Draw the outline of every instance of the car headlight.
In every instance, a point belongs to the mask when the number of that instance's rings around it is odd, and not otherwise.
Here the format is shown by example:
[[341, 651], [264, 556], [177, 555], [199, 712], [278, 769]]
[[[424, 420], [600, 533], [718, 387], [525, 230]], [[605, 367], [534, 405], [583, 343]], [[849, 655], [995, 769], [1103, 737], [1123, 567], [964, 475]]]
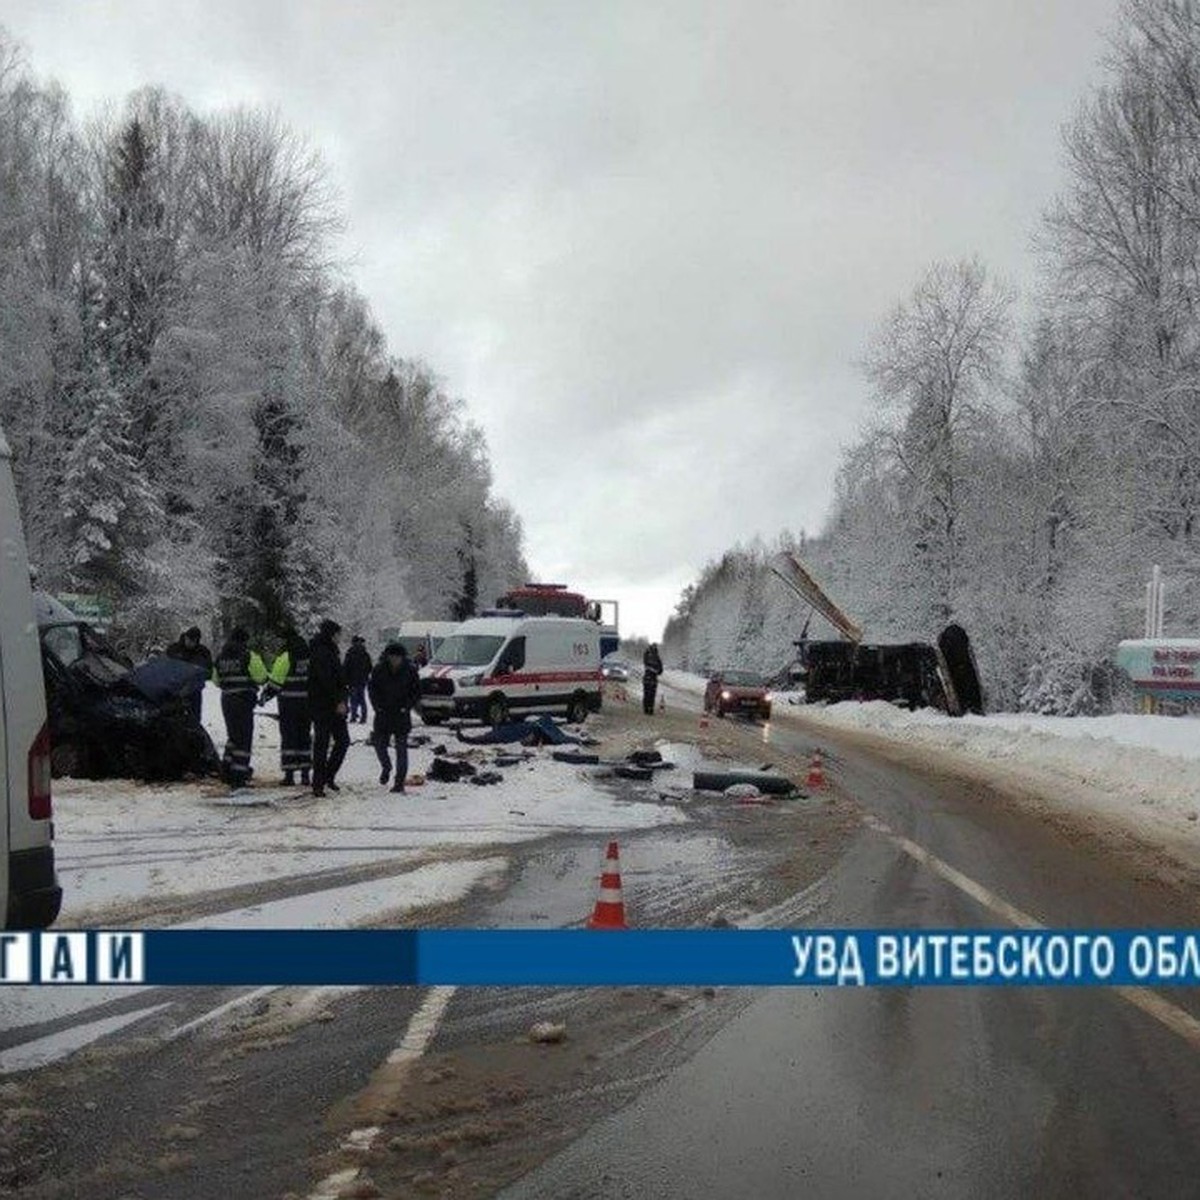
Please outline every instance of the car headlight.
[[763, 702], [768, 705], [773, 703], [774, 697], [772, 693], [766, 693], [763, 698]]
[[484, 677], [482, 672], [461, 677], [458, 682], [461, 687], [473, 687], [480, 686]]
[[732, 700], [732, 693], [726, 690], [721, 692], [721, 698], [724, 700]]

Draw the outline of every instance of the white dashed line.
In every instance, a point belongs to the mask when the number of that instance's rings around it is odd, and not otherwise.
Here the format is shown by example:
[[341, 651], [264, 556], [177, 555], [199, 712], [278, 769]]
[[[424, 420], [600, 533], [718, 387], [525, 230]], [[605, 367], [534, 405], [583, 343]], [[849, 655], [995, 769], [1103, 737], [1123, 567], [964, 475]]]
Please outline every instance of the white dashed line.
[[[438, 986], [430, 989], [420, 1006], [411, 1018], [401, 1041], [384, 1062], [386, 1066], [395, 1067], [414, 1062], [423, 1056], [436, 1033], [447, 1008], [457, 990], [457, 986]], [[314, 1191], [310, 1193], [308, 1200], [334, 1200], [359, 1178], [359, 1168], [349, 1168], [335, 1172], [319, 1183]], [[372, 1126], [351, 1131], [343, 1140], [340, 1148], [344, 1151], [364, 1154], [372, 1150], [383, 1133], [381, 1127]]]
[[[1048, 928], [1045, 924], [1024, 912], [942, 860], [920, 845], [894, 832], [878, 817], [870, 816], [864, 820], [868, 827], [886, 837], [902, 851], [986, 908], [1018, 928], [1035, 930]], [[1115, 986], [1110, 989], [1114, 994], [1154, 1019], [1195, 1048], [1200, 1050], [1200, 1020], [1147, 987]]]

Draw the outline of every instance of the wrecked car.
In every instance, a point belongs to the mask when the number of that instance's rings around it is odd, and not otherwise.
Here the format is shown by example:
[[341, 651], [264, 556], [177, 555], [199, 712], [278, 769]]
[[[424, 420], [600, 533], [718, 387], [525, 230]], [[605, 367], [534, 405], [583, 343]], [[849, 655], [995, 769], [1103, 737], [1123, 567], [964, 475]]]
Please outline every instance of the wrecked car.
[[46, 593], [35, 593], [50, 728], [52, 775], [82, 778], [125, 778], [149, 781], [166, 781], [216, 774], [220, 763], [210, 737], [195, 719], [189, 701], [205, 683], [202, 669], [172, 659], [156, 658], [138, 666], [109, 643], [101, 633]]

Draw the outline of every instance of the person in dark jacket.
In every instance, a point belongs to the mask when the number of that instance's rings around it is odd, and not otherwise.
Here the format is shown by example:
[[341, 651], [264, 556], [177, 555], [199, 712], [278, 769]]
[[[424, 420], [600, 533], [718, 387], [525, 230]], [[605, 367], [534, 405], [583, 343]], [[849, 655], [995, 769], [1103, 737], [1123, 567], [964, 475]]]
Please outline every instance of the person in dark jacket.
[[[167, 656], [192, 664], [202, 669], [206, 680], [212, 676], [214, 663], [211, 652], [207, 646], [203, 644], [200, 627], [193, 626], [182, 633], [177, 641], [169, 645], [166, 650]], [[201, 722], [203, 688], [189, 698], [192, 710], [197, 723]]]
[[230, 632], [228, 639], [219, 652], [213, 671], [213, 678], [220, 688], [222, 695], [222, 709], [227, 731], [227, 739], [223, 757], [222, 770], [225, 781], [233, 788], [245, 786], [251, 775], [251, 754], [255, 709], [259, 686], [267, 681], [266, 668], [260, 655], [249, 648], [249, 636], [245, 628], [237, 627]]
[[349, 694], [349, 723], [365, 724], [367, 719], [366, 696], [366, 688], [372, 672], [372, 659], [361, 636], [355, 635], [345, 656], [344, 667]]
[[369, 682], [370, 699], [374, 712], [373, 743], [381, 765], [380, 784], [386, 784], [392, 775], [392, 765], [389, 755], [389, 744], [394, 738], [396, 751], [395, 782], [391, 789], [392, 793], [404, 793], [408, 769], [408, 737], [411, 730], [411, 709], [419, 703], [420, 685], [417, 671], [408, 658], [406, 648], [399, 641], [388, 644], [381, 659], [372, 672]]
[[653, 714], [655, 710], [655, 701], [659, 677], [662, 673], [664, 668], [657, 644], [651, 643], [643, 655], [643, 706], [645, 714]]
[[312, 734], [308, 695], [309, 645], [292, 626], [284, 631], [284, 649], [276, 658], [269, 674], [269, 681], [263, 693], [264, 700], [277, 695], [281, 744], [280, 754], [284, 785], [293, 787], [295, 774], [299, 772], [301, 786], [309, 786], [312, 761]]
[[347, 725], [347, 686], [341, 657], [336, 640], [342, 629], [337, 622], [325, 619], [309, 646], [309, 668], [307, 692], [313, 727], [313, 795], [324, 796], [326, 788], [337, 793], [336, 775], [342, 764], [350, 741]]

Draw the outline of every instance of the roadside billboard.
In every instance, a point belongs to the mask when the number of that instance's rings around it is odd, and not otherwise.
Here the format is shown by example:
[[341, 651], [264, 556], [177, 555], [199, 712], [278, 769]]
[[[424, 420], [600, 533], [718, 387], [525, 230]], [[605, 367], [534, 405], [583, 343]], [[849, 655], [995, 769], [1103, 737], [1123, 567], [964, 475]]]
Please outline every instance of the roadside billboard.
[[1169, 699], [1195, 699], [1200, 697], [1200, 639], [1170, 638], [1145, 638], [1125, 640], [1119, 643], [1115, 657], [1116, 664], [1128, 674], [1138, 692], [1145, 695]]

